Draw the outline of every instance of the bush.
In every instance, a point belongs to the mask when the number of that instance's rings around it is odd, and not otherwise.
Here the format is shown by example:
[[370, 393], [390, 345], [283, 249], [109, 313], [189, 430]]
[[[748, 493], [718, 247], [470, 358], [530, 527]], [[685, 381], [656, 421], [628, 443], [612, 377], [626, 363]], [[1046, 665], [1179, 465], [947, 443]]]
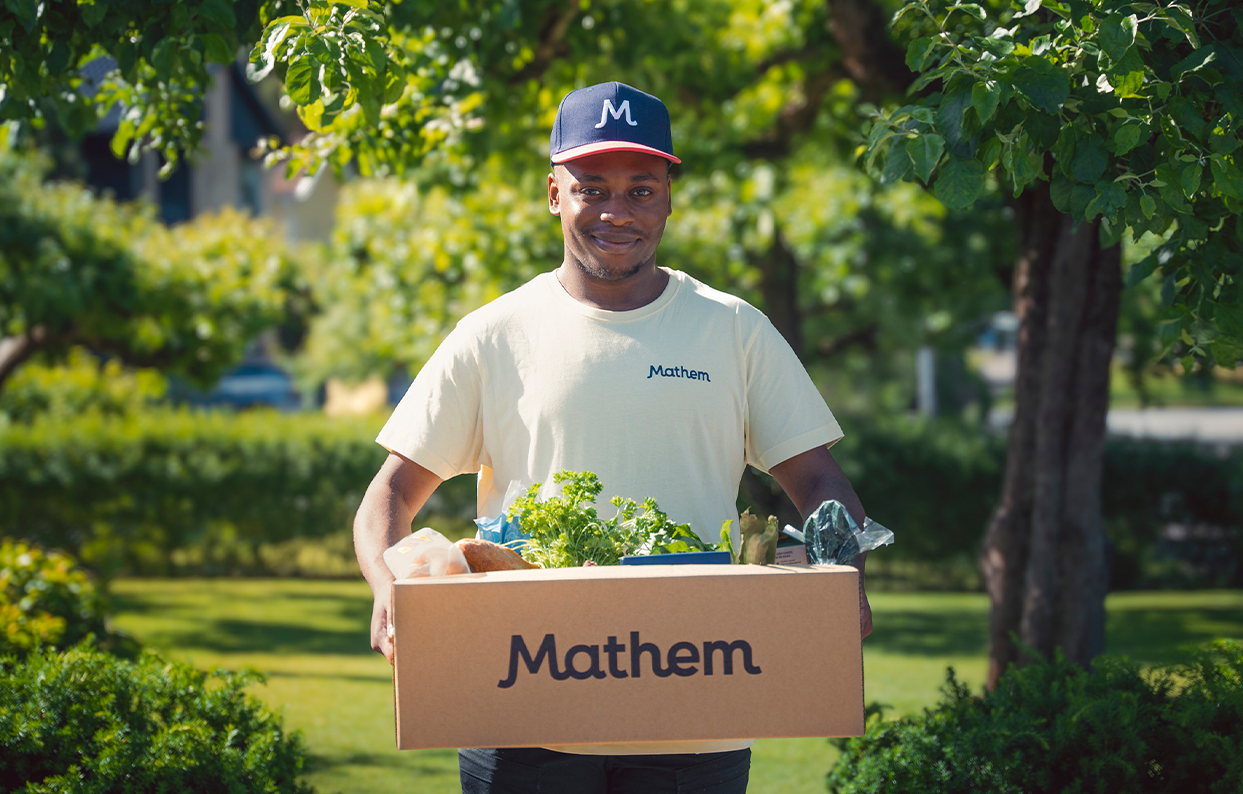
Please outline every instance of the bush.
[[[349, 534], [356, 505], [387, 453], [373, 441], [383, 418], [330, 419], [318, 414], [199, 412], [150, 407], [142, 412], [106, 417], [102, 411], [0, 427], [0, 532], [69, 550], [106, 577], [122, 572], [146, 575], [176, 574], [355, 575]], [[897, 417], [842, 420], [849, 433], [833, 451], [875, 519], [897, 531], [897, 543], [872, 557], [868, 573], [877, 585], [926, 589], [978, 588], [978, 547], [1002, 487], [1005, 441], [970, 423]], [[1113, 586], [1243, 586], [1239, 527], [1243, 527], [1243, 448], [1224, 453], [1193, 445], [1110, 438], [1106, 446], [1102, 502], [1113, 549]], [[418, 520], [454, 537], [471, 532], [475, 506], [474, 477], [463, 476], [442, 484]], [[1171, 525], [1190, 527], [1215, 539], [1214, 545], [1176, 544], [1164, 536]]]
[[950, 673], [942, 702], [922, 715], [885, 723], [879, 714], [870, 715], [865, 736], [838, 742], [843, 751], [828, 777], [828, 789], [837, 794], [907, 791], [929, 794], [1050, 792], [1105, 792], [1233, 794], [1243, 789], [1243, 645], [1223, 639], [1185, 665], [1145, 674], [1131, 661], [1101, 656], [1092, 673], [1059, 659], [1007, 671], [994, 691], [977, 698]]
[[67, 555], [56, 551], [46, 552], [35, 546], [3, 539], [0, 547], [0, 655], [25, 655], [40, 646], [69, 647], [92, 635], [101, 639], [105, 636], [104, 599], [89, 576]]
[[83, 347], [70, 349], [65, 364], [58, 366], [28, 361], [0, 389], [0, 423], [28, 424], [39, 419], [61, 422], [70, 421], [84, 412], [95, 412], [112, 416], [135, 414], [166, 395], [167, 381], [158, 371], [149, 369], [127, 369], [115, 358], [102, 362]]
[[150, 575], [174, 573], [173, 552], [182, 549], [197, 549], [190, 570], [199, 573], [264, 572], [259, 547], [299, 537], [318, 537], [348, 529], [363, 492], [387, 454], [373, 440], [379, 424], [374, 420], [330, 420], [318, 415], [292, 415], [263, 411], [239, 413], [161, 409], [113, 419], [91, 413], [68, 422], [40, 422], [0, 429], [0, 531], [68, 549], [107, 577], [122, 571]]
[[151, 654], [129, 663], [84, 645], [62, 653], [36, 653], [23, 662], [11, 657], [0, 661], [0, 790], [33, 794], [45, 792], [105, 793], [147, 792], [289, 792], [305, 794], [313, 790], [296, 779], [305, 761], [300, 735], [284, 733], [279, 718], [265, 709], [243, 688], [262, 679], [255, 673], [204, 673], [184, 664], [166, 662]]

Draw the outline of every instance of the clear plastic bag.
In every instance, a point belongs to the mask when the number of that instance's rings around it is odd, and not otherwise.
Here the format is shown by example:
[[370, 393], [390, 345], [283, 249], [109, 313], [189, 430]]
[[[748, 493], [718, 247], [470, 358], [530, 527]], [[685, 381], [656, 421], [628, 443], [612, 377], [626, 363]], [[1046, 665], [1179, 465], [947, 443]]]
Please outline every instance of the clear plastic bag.
[[461, 550], [436, 530], [425, 527], [398, 542], [384, 552], [383, 559], [390, 570], [397, 579], [401, 579], [469, 573], [470, 569]]
[[894, 542], [894, 532], [867, 518], [861, 531], [842, 504], [835, 500], [828, 500], [820, 505], [806, 521], [803, 532], [808, 560], [810, 564], [849, 564], [860, 554]]

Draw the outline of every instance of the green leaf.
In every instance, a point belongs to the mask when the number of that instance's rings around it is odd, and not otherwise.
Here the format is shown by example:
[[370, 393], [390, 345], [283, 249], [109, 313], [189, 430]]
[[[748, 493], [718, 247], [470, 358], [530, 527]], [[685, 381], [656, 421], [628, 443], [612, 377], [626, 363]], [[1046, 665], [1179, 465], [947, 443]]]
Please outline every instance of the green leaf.
[[1183, 34], [1188, 42], [1195, 49], [1199, 49], [1201, 45], [1195, 30], [1195, 23], [1189, 14], [1174, 5], [1168, 9], [1167, 14], [1163, 17], [1165, 22], [1174, 30]]
[[1195, 51], [1171, 68], [1170, 74], [1172, 80], [1177, 81], [1182, 75], [1195, 72], [1201, 69], [1216, 60], [1217, 53], [1215, 45], [1208, 45]]
[[1135, 124], [1127, 124], [1117, 128], [1114, 133], [1113, 140], [1114, 151], [1116, 155], [1121, 155], [1125, 154], [1134, 148], [1139, 143], [1141, 132], [1140, 126]]
[[232, 4], [224, 0], [206, 0], [199, 8], [199, 15], [204, 18], [230, 31], [236, 27], [236, 19]]
[[349, 6], [354, 8], [365, 9], [369, 6], [367, 0], [333, 0], [336, 4]]
[[317, 101], [321, 93], [321, 88], [318, 77], [319, 64], [309, 57], [302, 57], [290, 64], [286, 74], [286, 90], [291, 99], [299, 106], [307, 106]]
[[178, 40], [174, 37], [167, 37], [156, 44], [153, 51], [151, 64], [162, 80], [167, 81], [171, 79], [173, 65], [177, 56]]
[[1198, 190], [1200, 185], [1202, 168], [1198, 163], [1192, 163], [1184, 167], [1181, 173], [1180, 181], [1184, 195], [1189, 199], [1194, 198], [1195, 194]]
[[889, 151], [885, 160], [885, 165], [880, 180], [881, 184], [886, 185], [893, 184], [907, 179], [913, 172], [911, 160], [904, 147], [895, 145], [890, 147]]
[[1026, 113], [1023, 126], [1027, 133], [1033, 145], [1039, 150], [1046, 150], [1053, 146], [1058, 139], [1061, 129], [1060, 119], [1056, 115], [1052, 115], [1036, 110], [1031, 110]]
[[1095, 196], [1085, 209], [1084, 220], [1090, 220], [1101, 214], [1107, 219], [1116, 217], [1117, 212], [1125, 207], [1126, 199], [1126, 193], [1117, 183], [1102, 181], [1095, 186]]
[[951, 152], [961, 157], [974, 155], [974, 150], [970, 142], [970, 136], [964, 137], [963, 124], [963, 113], [972, 106], [971, 92], [964, 87], [943, 97], [940, 105], [937, 110], [938, 127], [949, 147]]
[[964, 158], [951, 156], [941, 168], [933, 188], [934, 195], [949, 209], [960, 209], [971, 205], [979, 195], [984, 185], [985, 169], [980, 162], [972, 158]]
[[1127, 275], [1127, 287], [1134, 287], [1152, 274], [1158, 267], [1158, 259], [1157, 255], [1154, 251], [1137, 263], [1131, 268]]
[[1064, 213], [1069, 213], [1071, 205], [1071, 194], [1075, 185], [1073, 181], [1059, 171], [1054, 174], [1050, 184], [1050, 199], [1056, 209]]
[[1243, 307], [1235, 303], [1228, 303], [1223, 302], [1215, 304], [1214, 310], [1214, 319], [1219, 329], [1224, 333], [1237, 340], [1243, 340]]
[[1093, 135], [1079, 141], [1075, 148], [1075, 155], [1071, 165], [1071, 172], [1075, 179], [1081, 183], [1094, 184], [1103, 176], [1108, 164], [1108, 156], [1104, 141], [1099, 135]]
[[1140, 198], [1140, 206], [1143, 213], [1146, 218], [1151, 220], [1156, 210], [1156, 201], [1150, 196], [1146, 194]]
[[[1175, 278], [1172, 273], [1167, 275], [1163, 282], [1161, 292], [1161, 301], [1163, 307], [1168, 307], [1172, 305], [1177, 294]], [[1181, 325], [1179, 329], [1181, 333]]]
[[990, 136], [983, 145], [978, 153], [979, 158], [987, 170], [993, 168], [1000, 162], [1001, 156], [1001, 143], [998, 138]]
[[962, 4], [954, 7], [983, 22], [987, 17], [985, 10], [979, 4]]
[[1012, 18], [1016, 19], [1033, 14], [1041, 8], [1041, 0], [1022, 0], [1023, 10], [1014, 14]]
[[974, 40], [977, 45], [987, 52], [999, 59], [1008, 56], [1016, 49], [1016, 45], [1011, 40], [988, 37], [976, 37]]
[[1038, 56], [1026, 56], [1013, 74], [1012, 85], [1016, 91], [1036, 107], [1051, 114], [1058, 114], [1069, 95], [1070, 85], [1067, 73], [1051, 61]]
[[307, 35], [306, 40], [306, 47], [308, 52], [317, 60], [321, 63], [327, 65], [336, 63], [340, 54], [340, 50], [329, 42], [324, 36], [318, 35], [312, 33]]
[[132, 121], [128, 118], [124, 118], [119, 123], [110, 144], [112, 153], [116, 158], [120, 159], [125, 157], [129, 144], [133, 137], [135, 131], [135, 127]]
[[1211, 156], [1210, 165], [1215, 187], [1226, 196], [1237, 199], [1243, 199], [1243, 176], [1234, 162], [1227, 162], [1226, 157], [1220, 154], [1215, 154]]
[[1099, 34], [1099, 41], [1102, 49], [1115, 63], [1121, 60], [1136, 41], [1137, 19], [1135, 15], [1123, 16], [1114, 14], [1109, 16], [1102, 22]]
[[235, 56], [234, 50], [221, 35], [210, 33], [202, 35], [206, 48], [206, 53], [207, 59], [211, 62], [225, 64], [232, 62]]
[[1096, 191], [1094, 187], [1080, 184], [1074, 184], [1070, 192], [1069, 213], [1075, 220], [1084, 220], [1089, 206], [1096, 199]]
[[1000, 85], [995, 82], [988, 83], [980, 82], [973, 85], [971, 94], [972, 102], [981, 123], [986, 123], [993, 115], [997, 108], [1001, 91]]
[[944, 150], [944, 140], [941, 136], [933, 134], [926, 134], [907, 141], [905, 148], [916, 174], [923, 183], [928, 184], [931, 174], [939, 161]]
[[930, 37], [922, 37], [911, 41], [907, 48], [906, 59], [906, 65], [913, 72], [919, 72], [923, 70], [935, 43], [934, 39]]
[[391, 64], [385, 76], [385, 81], [384, 104], [391, 104], [397, 102], [401, 97], [407, 85], [406, 77], [404, 73], [394, 68]]
[[1217, 365], [1229, 369], [1235, 369], [1240, 357], [1238, 348], [1223, 341], [1214, 341], [1210, 346], [1210, 351]]

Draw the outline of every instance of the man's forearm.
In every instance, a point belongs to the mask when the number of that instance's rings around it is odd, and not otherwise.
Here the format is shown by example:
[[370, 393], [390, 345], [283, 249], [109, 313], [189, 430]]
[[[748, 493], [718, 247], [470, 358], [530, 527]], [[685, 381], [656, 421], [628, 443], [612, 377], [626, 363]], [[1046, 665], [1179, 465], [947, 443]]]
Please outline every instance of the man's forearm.
[[413, 520], [441, 480], [422, 467], [393, 454], [370, 484], [356, 513], [353, 530], [355, 549], [361, 571], [371, 587], [374, 594], [388, 588], [394, 578], [383, 560], [383, 552], [409, 533]]
[[[841, 503], [861, 529], [866, 517], [863, 506], [848, 479], [826, 449], [818, 448], [774, 467], [773, 473], [791, 498], [804, 521], [826, 500], [835, 500]], [[852, 564], [863, 574], [866, 558], [866, 553], [858, 556]]]

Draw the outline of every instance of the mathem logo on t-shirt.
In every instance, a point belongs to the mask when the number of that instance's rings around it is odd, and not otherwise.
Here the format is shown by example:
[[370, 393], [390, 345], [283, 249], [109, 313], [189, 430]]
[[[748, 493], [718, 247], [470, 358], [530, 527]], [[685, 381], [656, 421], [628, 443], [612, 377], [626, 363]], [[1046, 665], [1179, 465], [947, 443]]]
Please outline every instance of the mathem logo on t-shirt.
[[667, 367], [659, 365], [650, 365], [648, 379], [657, 376], [668, 378], [685, 378], [710, 382], [709, 374], [705, 371], [690, 369], [683, 366], [673, 366]]

